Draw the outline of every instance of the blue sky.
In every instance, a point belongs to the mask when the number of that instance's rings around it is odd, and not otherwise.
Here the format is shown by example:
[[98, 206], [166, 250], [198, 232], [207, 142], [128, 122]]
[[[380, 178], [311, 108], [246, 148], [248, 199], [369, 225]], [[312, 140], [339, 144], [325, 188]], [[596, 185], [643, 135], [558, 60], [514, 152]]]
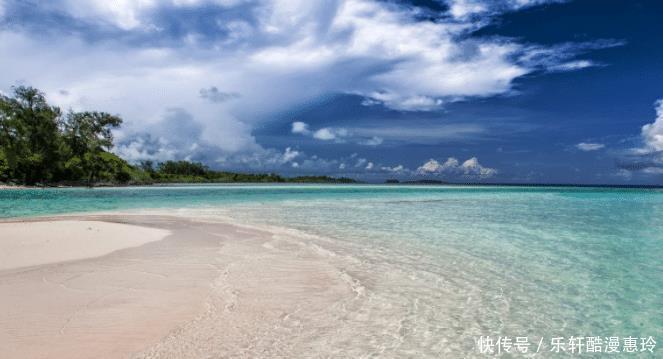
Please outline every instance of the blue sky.
[[660, 1], [462, 0], [395, 1], [361, 0], [300, 1], [296, 0], [209, 0], [27, 1], [0, 0], [0, 92], [9, 93], [13, 85], [31, 85], [42, 89], [50, 100], [63, 108], [101, 110], [121, 115], [126, 123], [116, 134], [116, 153], [131, 161], [185, 159], [204, 162], [214, 169], [347, 176], [372, 181], [431, 178], [459, 182], [499, 182], [663, 184], [663, 104], [656, 101], [663, 98], [663, 5]]

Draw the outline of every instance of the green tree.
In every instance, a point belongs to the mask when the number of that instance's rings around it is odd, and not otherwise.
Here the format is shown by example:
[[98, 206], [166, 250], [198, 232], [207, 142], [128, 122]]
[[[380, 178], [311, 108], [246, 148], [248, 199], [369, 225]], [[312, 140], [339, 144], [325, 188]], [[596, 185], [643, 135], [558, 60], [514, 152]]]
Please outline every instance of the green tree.
[[209, 168], [201, 163], [197, 162], [179, 161], [166, 161], [158, 165], [158, 169], [160, 173], [171, 175], [192, 176], [198, 176], [202, 177], [207, 175], [209, 171]]
[[5, 154], [3, 149], [0, 146], [0, 182], [6, 182], [10, 180], [11, 179], [10, 174], [10, 168]]
[[9, 179], [29, 184], [34, 184], [38, 182], [47, 182], [57, 178], [61, 170], [60, 154], [63, 149], [63, 145], [59, 130], [61, 115], [60, 108], [48, 105], [43, 93], [32, 87], [19, 86], [14, 88], [13, 97], [0, 96], [0, 148], [2, 149], [3, 175]]
[[82, 176], [89, 186], [99, 179], [108, 179], [108, 173], [112, 173], [113, 168], [117, 168], [116, 164], [105, 155], [113, 147], [113, 140], [112, 129], [119, 127], [123, 121], [119, 117], [102, 112], [68, 112], [64, 127], [64, 139], [71, 151], [72, 156], [67, 161], [65, 166], [73, 176]]

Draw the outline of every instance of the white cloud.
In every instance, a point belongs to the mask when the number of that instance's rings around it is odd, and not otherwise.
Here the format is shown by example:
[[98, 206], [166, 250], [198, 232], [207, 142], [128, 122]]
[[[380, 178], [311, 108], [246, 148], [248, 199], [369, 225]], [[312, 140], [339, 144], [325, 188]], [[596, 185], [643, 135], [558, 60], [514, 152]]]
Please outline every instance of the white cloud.
[[449, 2], [449, 11], [453, 17], [464, 19], [468, 16], [488, 12], [488, 7], [483, 1], [463, 0], [454, 0]]
[[572, 61], [559, 64], [550, 66], [548, 71], [560, 71], [564, 72], [578, 70], [594, 66], [597, 66], [594, 62], [587, 60], [575, 60], [577, 61]]
[[642, 146], [630, 149], [624, 153], [622, 157], [618, 159], [617, 165], [622, 171], [637, 172], [649, 175], [658, 175], [663, 174], [663, 99], [655, 102], [656, 116], [654, 122], [642, 126], [641, 131]]
[[604, 148], [605, 146], [604, 144], [596, 143], [588, 143], [583, 142], [576, 144], [576, 148], [582, 151], [587, 151], [585, 152], [592, 151], [596, 151]]
[[380, 137], [374, 136], [368, 139], [359, 141], [359, 145], [360, 144], [368, 146], [378, 146], [383, 143], [384, 140]]
[[626, 43], [620, 40], [608, 39], [600, 39], [595, 41], [579, 42], [575, 43], [571, 42], [548, 46], [530, 45], [520, 55], [519, 60], [526, 68], [537, 68], [546, 72], [562, 72], [575, 71], [590, 67], [603, 66], [601, 63], [597, 63], [590, 60], [577, 58], [578, 56], [591, 51], [622, 46]]
[[322, 128], [318, 130], [313, 133], [313, 138], [320, 140], [327, 141], [334, 140], [341, 141], [344, 137], [348, 136], [347, 130], [342, 128], [333, 128], [325, 127], [327, 128]]
[[449, 11], [452, 16], [459, 19], [465, 19], [472, 16], [481, 15], [491, 15], [500, 12], [517, 10], [528, 7], [550, 3], [560, 3], [568, 0], [446, 0], [446, 2], [449, 6]]
[[653, 123], [647, 124], [642, 127], [642, 135], [646, 148], [647, 149], [653, 151], [663, 151], [663, 99], [656, 101], [656, 118]]
[[438, 172], [441, 167], [441, 165], [438, 161], [434, 159], [430, 159], [417, 169], [417, 172], [421, 174], [425, 174]]
[[178, 150], [167, 146], [167, 143], [162, 143], [165, 141], [156, 139], [158, 146], [153, 146], [147, 143], [147, 139], [143, 137], [139, 137], [132, 141], [123, 144], [116, 147], [114, 152], [123, 158], [130, 162], [137, 162], [141, 160], [150, 160], [160, 162], [177, 159], [177, 157], [182, 158], [187, 156], [179, 156]]
[[382, 165], [381, 170], [395, 174], [400, 174], [406, 172], [406, 168], [402, 165], [398, 165], [396, 166], [391, 167], [387, 166], [383, 166]]
[[294, 150], [289, 147], [288, 146], [285, 150], [285, 151], [283, 154], [283, 162], [285, 163], [290, 162], [296, 158], [300, 155], [300, 152], [296, 150]]
[[295, 134], [309, 134], [310, 132], [309, 127], [308, 129], [308, 124], [305, 123], [300, 121], [296, 121], [292, 123], [291, 132]]
[[496, 169], [490, 168], [485, 167], [479, 164], [477, 157], [472, 157], [464, 162], [461, 166], [462, 170], [465, 175], [477, 175], [482, 178], [488, 178], [493, 176], [498, 173]]
[[427, 96], [415, 95], [416, 96], [398, 94], [393, 92], [374, 92], [369, 94], [370, 98], [365, 104], [369, 105], [378, 104], [383, 104], [394, 109], [408, 111], [430, 111], [438, 108], [443, 104], [443, 100]]
[[[167, 7], [171, 6], [180, 7], [185, 7], [198, 6], [207, 4], [225, 7], [233, 7], [249, 1], [250, 0], [114, 0], [110, 1], [106, 0], [88, 0], [84, 1], [72, 0], [63, 0], [59, 1], [54, 1], [50, 6], [58, 10], [66, 12], [70, 15], [78, 19], [87, 21], [91, 20], [100, 23], [115, 26], [127, 31], [129, 30], [150, 31], [159, 30], [149, 16], [151, 12], [160, 7]], [[42, 6], [49, 6], [44, 4], [39, 4]]]
[[442, 165], [436, 159], [431, 159], [418, 168], [416, 172], [421, 175], [461, 175], [467, 177], [489, 178], [497, 174], [498, 170], [482, 166], [476, 157], [473, 157], [465, 161], [461, 164], [455, 157], [449, 157]]
[[367, 170], [372, 170], [374, 167], [374, 163], [372, 162], [368, 162], [365, 168]]
[[361, 145], [368, 146], [377, 146], [383, 143], [383, 138], [376, 136], [367, 137], [344, 128], [330, 127], [324, 127], [314, 131], [311, 131], [308, 124], [300, 121], [296, 121], [291, 124], [291, 132], [295, 134], [299, 134], [312, 137], [318, 140], [325, 141], [334, 141], [338, 143], [345, 143], [348, 141]]
[[459, 168], [460, 163], [456, 158], [450, 157], [441, 165], [436, 159], [431, 159], [418, 168], [417, 171], [420, 174], [440, 173], [445, 172], [454, 171]]

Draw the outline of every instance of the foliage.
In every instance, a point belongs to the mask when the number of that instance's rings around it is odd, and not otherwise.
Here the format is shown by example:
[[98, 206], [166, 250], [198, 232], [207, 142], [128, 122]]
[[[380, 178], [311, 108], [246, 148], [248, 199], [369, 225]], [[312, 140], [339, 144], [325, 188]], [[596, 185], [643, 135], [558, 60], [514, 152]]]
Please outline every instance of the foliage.
[[260, 174], [237, 173], [233, 172], [217, 171], [211, 170], [206, 166], [201, 163], [184, 161], [167, 161], [157, 165], [157, 170], [153, 170], [153, 164], [150, 162], [145, 162], [140, 165], [146, 171], [152, 170], [152, 177], [155, 182], [170, 183], [187, 182], [196, 183], [235, 183], [239, 182], [244, 183], [357, 183], [353, 180], [348, 178], [334, 178], [326, 176], [306, 176], [290, 178], [286, 178], [274, 173]]
[[349, 183], [356, 182], [348, 178], [333, 178], [325, 176], [309, 176], [285, 178], [273, 173], [261, 174], [248, 174], [211, 170], [202, 163], [186, 161], [168, 161], [157, 164], [151, 161], [145, 161], [133, 166], [109, 151], [113, 148], [113, 130], [122, 124], [122, 118], [103, 112], [69, 112], [63, 117], [60, 109], [47, 103], [44, 94], [35, 88], [21, 86], [14, 88], [13, 97], [0, 95], [0, 181], [21, 184], [85, 184], [89, 186], [104, 184], [188, 183], [209, 183], [242, 182]]
[[3, 182], [7, 182], [9, 179], [9, 172], [10, 168], [5, 154], [4, 152], [5, 151], [0, 148], [0, 181]]
[[9, 179], [28, 184], [33, 184], [43, 181], [51, 181], [60, 174], [61, 166], [58, 156], [63, 146], [59, 130], [59, 122], [61, 114], [59, 109], [48, 105], [43, 94], [34, 88], [24, 87], [16, 87], [14, 91], [14, 97], [0, 96], [0, 147], [3, 153], [4, 170], [2, 175]]
[[84, 182], [90, 185], [98, 181], [115, 181], [126, 182], [130, 180], [128, 166], [126, 162], [108, 152], [113, 144], [112, 129], [118, 127], [122, 121], [119, 117], [101, 112], [69, 112], [64, 118], [59, 108], [48, 105], [43, 93], [35, 88], [21, 86], [14, 88], [13, 97], [0, 96], [0, 180], [7, 182], [13, 182], [32, 185], [62, 182]]
[[111, 130], [118, 127], [123, 122], [119, 117], [100, 112], [85, 112], [79, 113], [69, 112], [64, 125], [64, 139], [71, 152], [72, 158], [76, 159], [76, 166], [84, 175], [87, 183], [90, 184], [100, 179], [113, 179], [128, 182], [130, 177], [124, 167], [126, 163], [108, 152], [113, 146], [113, 136]]
[[304, 183], [340, 183], [344, 184], [357, 183], [357, 181], [353, 179], [344, 177], [336, 178], [325, 176], [301, 176], [287, 179], [287, 182]]

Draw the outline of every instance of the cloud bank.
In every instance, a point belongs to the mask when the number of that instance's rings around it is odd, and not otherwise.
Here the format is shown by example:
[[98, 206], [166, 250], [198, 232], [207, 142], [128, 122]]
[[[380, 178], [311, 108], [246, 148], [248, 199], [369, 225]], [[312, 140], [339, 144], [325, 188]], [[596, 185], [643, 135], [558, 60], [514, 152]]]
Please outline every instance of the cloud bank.
[[417, 169], [417, 174], [424, 175], [443, 175], [452, 176], [459, 175], [470, 178], [474, 177], [484, 179], [495, 176], [498, 172], [496, 169], [485, 167], [481, 165], [476, 157], [469, 158], [461, 164], [455, 157], [449, 157], [443, 164], [434, 159], [429, 160], [419, 167]]

